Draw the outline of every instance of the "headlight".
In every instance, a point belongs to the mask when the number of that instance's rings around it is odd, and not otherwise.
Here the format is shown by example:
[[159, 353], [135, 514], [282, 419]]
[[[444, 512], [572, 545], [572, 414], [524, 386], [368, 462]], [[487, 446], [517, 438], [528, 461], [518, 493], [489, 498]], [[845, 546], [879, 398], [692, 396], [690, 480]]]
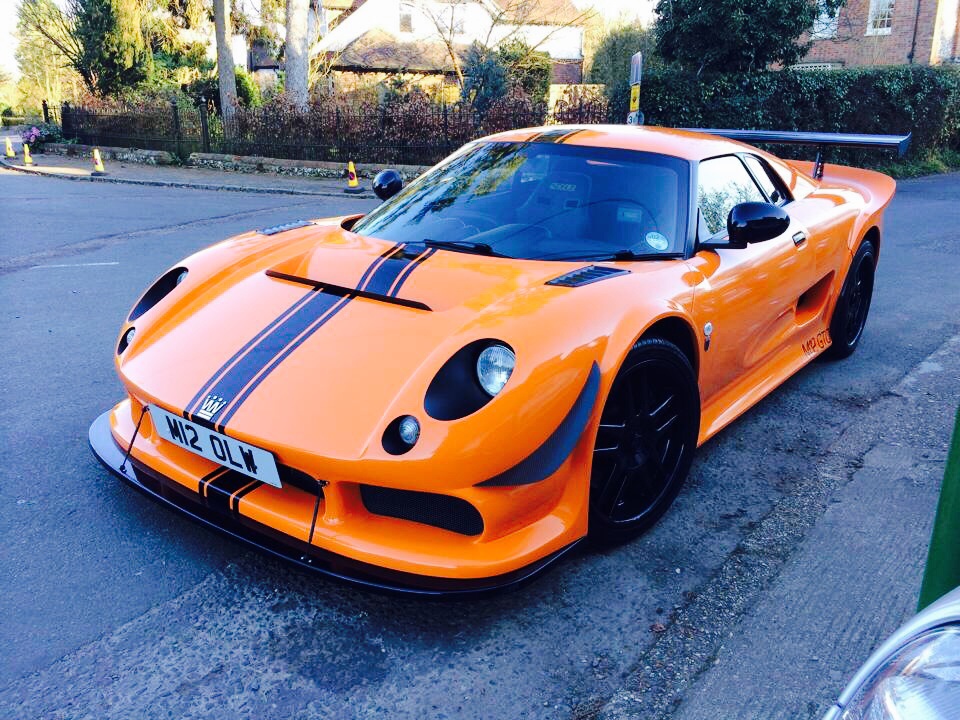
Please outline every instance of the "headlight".
[[841, 720], [948, 720], [960, 718], [960, 626], [951, 625], [930, 630], [909, 641], [884, 662], [856, 692], [840, 716]]
[[515, 356], [512, 350], [503, 344], [495, 344], [488, 347], [481, 352], [477, 361], [477, 375], [481, 386], [491, 397], [497, 395], [503, 388], [512, 374], [515, 364]]

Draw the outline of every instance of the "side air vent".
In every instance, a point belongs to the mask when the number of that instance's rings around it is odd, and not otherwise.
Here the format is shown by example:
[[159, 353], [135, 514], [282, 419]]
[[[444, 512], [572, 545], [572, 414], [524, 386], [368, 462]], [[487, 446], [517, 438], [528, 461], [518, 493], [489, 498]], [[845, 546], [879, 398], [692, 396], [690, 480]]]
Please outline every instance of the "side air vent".
[[546, 285], [552, 285], [568, 287], [577, 287], [597, 282], [612, 277], [625, 274], [629, 274], [629, 270], [615, 268], [613, 267], [593, 265], [578, 269], [548, 281]]
[[264, 235], [273, 235], [295, 229], [309, 226], [315, 224], [311, 221], [305, 220], [299, 220], [266, 228], [258, 231], [259, 234]]
[[401, 490], [360, 484], [360, 493], [364, 505], [369, 513], [426, 524], [460, 534], [470, 536], [480, 535], [483, 531], [484, 527], [481, 515], [471, 504], [459, 498], [433, 493]]

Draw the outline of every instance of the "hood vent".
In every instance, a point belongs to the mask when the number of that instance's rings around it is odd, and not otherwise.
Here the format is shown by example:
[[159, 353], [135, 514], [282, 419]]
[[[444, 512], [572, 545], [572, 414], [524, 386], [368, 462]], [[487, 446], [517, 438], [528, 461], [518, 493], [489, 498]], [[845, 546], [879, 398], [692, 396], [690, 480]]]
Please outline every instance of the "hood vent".
[[274, 226], [257, 231], [259, 234], [269, 236], [295, 229], [309, 226], [315, 224], [311, 221], [307, 220], [300, 220]]
[[569, 287], [578, 287], [596, 282], [612, 277], [625, 274], [630, 274], [629, 270], [622, 269], [606, 266], [591, 265], [586, 267], [575, 270], [550, 280], [545, 284], [550, 285]]

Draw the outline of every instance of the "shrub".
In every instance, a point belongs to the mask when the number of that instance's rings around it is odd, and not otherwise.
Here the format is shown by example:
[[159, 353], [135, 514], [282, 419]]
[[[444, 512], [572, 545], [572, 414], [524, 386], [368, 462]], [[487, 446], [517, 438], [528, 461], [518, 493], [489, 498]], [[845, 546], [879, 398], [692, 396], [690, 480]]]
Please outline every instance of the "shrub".
[[51, 123], [38, 123], [37, 125], [33, 125], [23, 132], [21, 136], [22, 141], [30, 146], [33, 150], [38, 151], [42, 150], [44, 144], [52, 142], [60, 142], [63, 138], [61, 129], [58, 125]]
[[[662, 68], [645, 76], [640, 101], [646, 124], [673, 127], [716, 127], [894, 134], [914, 133], [909, 157], [919, 159], [933, 152], [960, 149], [960, 68], [911, 65], [869, 69], [810, 71], [789, 70], [734, 74], [696, 74]], [[616, 120], [626, 117], [629, 92], [626, 83], [610, 92], [610, 116]], [[834, 161], [875, 164], [883, 160], [876, 153], [831, 152]]]

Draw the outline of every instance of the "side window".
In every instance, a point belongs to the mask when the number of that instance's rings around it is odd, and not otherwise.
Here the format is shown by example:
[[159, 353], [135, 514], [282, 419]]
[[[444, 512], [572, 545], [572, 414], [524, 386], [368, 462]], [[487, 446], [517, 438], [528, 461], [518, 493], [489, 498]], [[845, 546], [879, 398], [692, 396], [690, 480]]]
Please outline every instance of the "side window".
[[728, 215], [734, 206], [743, 202], [766, 202], [765, 197], [737, 156], [725, 156], [700, 162], [698, 177], [698, 203], [702, 219], [711, 236], [725, 229]]
[[765, 163], [757, 157], [753, 155], [745, 155], [744, 160], [772, 204], [779, 204], [785, 200], [786, 196], [774, 181]]

